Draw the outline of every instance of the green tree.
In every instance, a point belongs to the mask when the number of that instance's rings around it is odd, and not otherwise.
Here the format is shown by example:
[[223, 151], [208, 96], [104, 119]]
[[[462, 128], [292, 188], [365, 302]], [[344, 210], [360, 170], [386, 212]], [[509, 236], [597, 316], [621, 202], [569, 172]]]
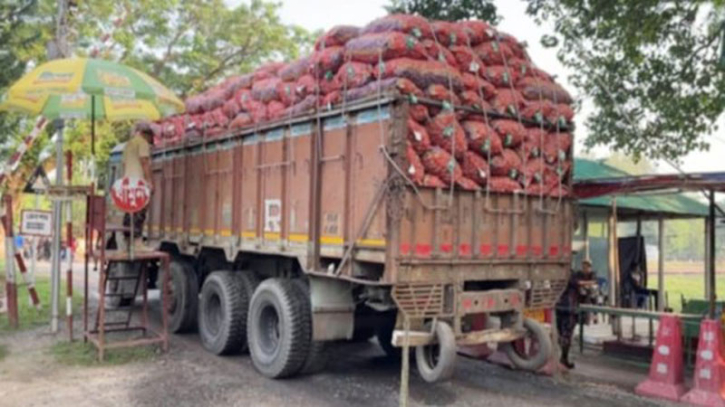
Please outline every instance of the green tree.
[[627, 1], [595, 0], [527, 0], [529, 13], [540, 23], [551, 23], [555, 31], [541, 39], [545, 46], [558, 47], [558, 58], [572, 73], [569, 81], [583, 93], [592, 98], [597, 110], [586, 119], [589, 130], [585, 143], [588, 147], [607, 145], [637, 159], [644, 157], [675, 160], [694, 150], [706, 150], [709, 146], [706, 135], [717, 129], [716, 121], [725, 108], [725, 76], [718, 65], [722, 28], [722, 0], [649, 0]]
[[417, 14], [430, 19], [451, 21], [467, 19], [477, 19], [495, 23], [499, 20], [496, 7], [493, 0], [391, 0], [391, 3], [385, 8], [391, 13], [404, 13]]

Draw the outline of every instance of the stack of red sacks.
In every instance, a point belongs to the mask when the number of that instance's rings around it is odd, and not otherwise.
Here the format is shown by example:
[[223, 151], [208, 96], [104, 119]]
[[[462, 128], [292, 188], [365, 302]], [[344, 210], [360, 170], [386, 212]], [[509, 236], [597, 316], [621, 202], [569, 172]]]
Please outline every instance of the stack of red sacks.
[[[515, 38], [479, 21], [444, 22], [427, 20], [419, 16], [398, 14], [377, 19], [362, 29], [348, 26], [337, 26], [317, 39], [314, 54], [289, 63], [270, 63], [250, 74], [228, 78], [220, 84], [186, 100], [186, 114], [169, 118], [160, 123], [158, 141], [167, 145], [191, 137], [211, 137], [262, 123], [289, 118], [380, 94], [398, 93], [411, 96], [407, 157], [409, 177], [419, 186], [445, 187], [453, 185], [470, 190], [485, 188], [498, 192], [526, 192], [531, 194], [566, 195], [571, 163], [572, 136], [564, 130], [570, 128], [574, 113], [570, 96], [551, 76], [534, 66], [522, 45]], [[456, 109], [459, 105], [474, 109]]]

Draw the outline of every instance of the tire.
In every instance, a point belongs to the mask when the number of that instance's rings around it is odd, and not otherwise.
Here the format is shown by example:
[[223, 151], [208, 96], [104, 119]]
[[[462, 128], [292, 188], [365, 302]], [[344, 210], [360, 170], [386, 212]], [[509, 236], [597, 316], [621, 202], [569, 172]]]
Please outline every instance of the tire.
[[432, 383], [447, 380], [451, 378], [455, 370], [457, 354], [457, 349], [454, 332], [447, 322], [438, 321], [435, 326], [435, 333], [438, 344], [433, 345], [417, 346], [415, 350], [416, 362], [417, 368], [420, 375], [426, 382]]
[[300, 301], [306, 308], [310, 316], [309, 339], [309, 350], [304, 363], [299, 372], [302, 375], [309, 375], [321, 372], [325, 369], [328, 361], [327, 342], [323, 341], [314, 341], [312, 338], [313, 334], [312, 321], [312, 316], [309, 286], [301, 279], [296, 279], [292, 281], [294, 282], [297, 294], [300, 296]]
[[392, 338], [396, 323], [397, 317], [397, 311], [390, 311], [380, 314], [378, 324], [376, 324], [375, 333], [378, 342], [388, 358], [398, 360], [396, 359], [401, 359], [402, 353], [402, 349], [392, 345]]
[[[198, 299], [198, 293], [199, 287], [197, 275], [191, 266], [182, 260], [175, 259], [171, 261], [170, 266], [171, 277], [170, 286], [171, 290], [167, 308], [169, 315], [169, 332], [176, 333], [190, 332], [196, 329], [197, 325]], [[162, 279], [164, 273], [159, 273]]]
[[242, 334], [243, 340], [239, 349], [239, 352], [243, 353], [248, 351], [247, 328], [247, 322], [250, 303], [256, 289], [260, 283], [260, 279], [249, 270], [242, 270], [234, 273], [234, 276], [238, 281], [243, 292], [243, 297], [246, 297], [246, 302], [240, 305], [243, 309], [243, 315], [239, 324]]
[[249, 302], [249, 298], [246, 291], [242, 288], [241, 279], [237, 278], [233, 271], [214, 271], [206, 279], [202, 288], [199, 300], [199, 307], [198, 322], [201, 341], [205, 349], [214, 354], [221, 355], [237, 352], [243, 347], [246, 340], [246, 319]]
[[[523, 325], [527, 332], [526, 337], [519, 340], [502, 344], [504, 351], [516, 368], [529, 371], [536, 371], [542, 368], [548, 361], [551, 355], [552, 349], [552, 344], [549, 336], [543, 326], [533, 319], [527, 318], [523, 320]], [[528, 340], [529, 350], [535, 350], [532, 356], [524, 347], [527, 345], [526, 340]], [[520, 346], [524, 345], [523, 352]]]
[[251, 301], [247, 324], [247, 334], [250, 352], [255, 369], [263, 375], [269, 378], [282, 378], [291, 376], [299, 372], [303, 366], [308, 355], [310, 345], [311, 325], [310, 314], [307, 307], [301, 302], [301, 298], [294, 283], [284, 279], [273, 278], [265, 280], [257, 287]]
[[[106, 309], [116, 309], [130, 306], [134, 303], [135, 299], [134, 295], [136, 282], [135, 280], [117, 280], [113, 281], [109, 281], [107, 286], [106, 293], [109, 294], [123, 294], [119, 296], [115, 295], [107, 296], [105, 300]], [[136, 276], [137, 271], [130, 270], [128, 265], [120, 263], [113, 263], [108, 267], [112, 267], [109, 271], [109, 277], [132, 277]]]

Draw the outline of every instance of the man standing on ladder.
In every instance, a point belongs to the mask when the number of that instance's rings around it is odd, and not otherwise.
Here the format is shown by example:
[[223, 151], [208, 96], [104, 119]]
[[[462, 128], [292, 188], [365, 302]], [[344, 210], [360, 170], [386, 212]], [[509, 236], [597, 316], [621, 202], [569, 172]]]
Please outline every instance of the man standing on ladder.
[[[153, 190], [151, 171], [150, 144], [153, 139], [153, 132], [148, 124], [144, 123], [139, 123], [135, 128], [133, 134], [125, 146], [122, 160], [124, 177], [130, 177], [144, 180], [148, 186], [149, 190]], [[146, 208], [132, 214], [125, 213], [123, 221], [123, 226], [130, 229], [133, 221], [133, 242], [130, 237], [131, 231], [125, 231], [124, 235], [128, 244], [133, 244], [135, 250], [147, 251], [150, 249], [144, 245], [142, 238], [142, 228], [146, 218]]]

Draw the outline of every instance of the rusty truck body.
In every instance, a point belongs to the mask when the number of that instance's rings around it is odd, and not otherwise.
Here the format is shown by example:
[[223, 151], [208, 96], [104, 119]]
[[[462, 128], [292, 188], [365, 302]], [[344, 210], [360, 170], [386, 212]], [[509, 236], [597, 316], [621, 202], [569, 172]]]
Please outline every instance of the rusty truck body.
[[[571, 264], [570, 246], [574, 215], [571, 199], [451, 189], [417, 188], [405, 178], [405, 149], [409, 100], [394, 94], [295, 119], [273, 123], [211, 139], [201, 139], [154, 150], [152, 163], [154, 191], [148, 214], [146, 234], [152, 245], [173, 254], [172, 281], [175, 300], [171, 307], [173, 331], [199, 328], [205, 347], [215, 353], [228, 353], [248, 346], [257, 370], [270, 377], [289, 376], [321, 365], [326, 341], [370, 338], [374, 333], [385, 350], [394, 356], [405, 339], [417, 347], [418, 367], [426, 380], [436, 381], [450, 375], [456, 347], [501, 341], [516, 366], [538, 369], [551, 353], [551, 342], [537, 323], [522, 317], [525, 309], [552, 308], [566, 284]], [[527, 355], [511, 343], [528, 338], [538, 342], [535, 356]], [[410, 327], [404, 336], [402, 326]], [[206, 294], [207, 283], [213, 286]]]

